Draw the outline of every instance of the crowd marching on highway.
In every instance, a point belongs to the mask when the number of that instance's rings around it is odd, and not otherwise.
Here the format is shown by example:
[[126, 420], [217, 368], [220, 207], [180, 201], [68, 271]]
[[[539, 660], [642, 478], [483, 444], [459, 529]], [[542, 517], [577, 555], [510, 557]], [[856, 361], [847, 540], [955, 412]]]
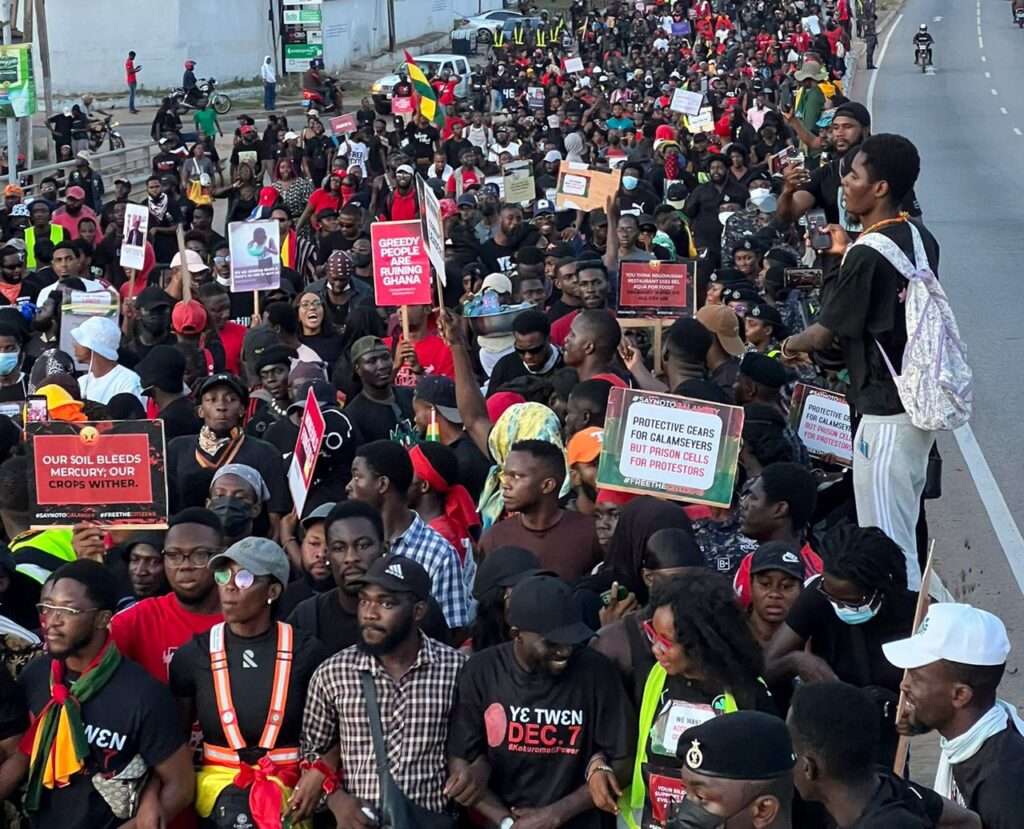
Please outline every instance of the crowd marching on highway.
[[[791, 829], [1011, 828], [1024, 810], [1024, 721], [999, 692], [1011, 647], [1004, 622], [980, 606], [933, 600], [927, 513], [942, 510], [938, 437], [970, 419], [973, 380], [954, 312], [938, 279], [939, 247], [914, 190], [929, 161], [855, 99], [847, 68], [873, 69], [878, 20], [872, 0], [641, 0], [598, 8], [577, 0], [567, 10], [534, 9], [487, 34], [484, 58], [467, 78], [409, 55], [395, 85], [344, 113], [341, 87], [315, 59], [302, 77], [308, 112], [297, 118], [276, 112], [277, 77], [269, 56], [261, 66], [266, 120], [240, 114], [226, 159], [215, 82], [198, 81], [190, 59], [179, 91], [162, 102], [151, 125], [159, 150], [141, 194], [128, 180], [103, 181], [81, 143], [87, 111], [50, 120], [68, 172], [4, 191], [0, 220], [0, 783], [2, 825], [38, 829], [275, 829], [293, 827], [425, 829]], [[157, 482], [144, 497], [75, 514], [76, 486], [137, 463]], [[148, 434], [160, 435], [147, 454], [101, 456], [97, 466], [46, 449]], [[936, 776], [906, 746], [928, 730], [939, 733]], [[923, 24], [914, 37], [914, 60], [931, 66], [934, 41]], [[139, 64], [131, 51], [124, 65], [133, 112]], [[48, 474], [65, 495], [40, 494]]]

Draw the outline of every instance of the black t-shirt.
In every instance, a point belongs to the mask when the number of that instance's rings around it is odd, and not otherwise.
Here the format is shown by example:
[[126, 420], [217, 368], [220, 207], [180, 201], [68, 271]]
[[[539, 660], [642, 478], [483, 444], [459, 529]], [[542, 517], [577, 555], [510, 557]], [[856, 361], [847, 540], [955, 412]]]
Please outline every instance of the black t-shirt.
[[[81, 705], [81, 717], [90, 749], [82, 772], [73, 775], [68, 786], [54, 789], [43, 788], [39, 811], [32, 816], [32, 826], [39, 829], [111, 829], [126, 822], [115, 817], [107, 804], [95, 789], [90, 778], [95, 773], [112, 776], [121, 772], [139, 754], [150, 769], [166, 761], [185, 744], [171, 696], [166, 687], [151, 677], [138, 664], [123, 658], [121, 663], [98, 694]], [[50, 659], [44, 655], [26, 667], [19, 680], [33, 716], [38, 715], [50, 698]], [[70, 684], [78, 677], [69, 674], [66, 681]]]
[[404, 387], [393, 387], [393, 401], [389, 403], [379, 403], [368, 398], [363, 391], [357, 394], [343, 410], [366, 442], [382, 439], [388, 439], [392, 430], [397, 426], [400, 420], [412, 420], [413, 416], [412, 400], [414, 390]]
[[[169, 442], [167, 455], [168, 487], [173, 513], [192, 505], [202, 505], [205, 501], [214, 470], [201, 468], [196, 458], [198, 435], [178, 437]], [[281, 455], [274, 446], [262, 440], [246, 436], [232, 462], [251, 466], [260, 473], [270, 492], [268, 511], [282, 515], [287, 514], [292, 507]]]
[[[838, 275], [830, 281], [823, 292], [823, 304], [818, 321], [838, 337], [850, 376], [848, 399], [860, 414], [893, 415], [903, 413], [904, 409], [889, 371], [878, 349], [881, 344], [896, 371], [901, 371], [903, 352], [907, 342], [905, 306], [900, 297], [908, 283], [881, 254], [862, 245], [849, 248]], [[879, 232], [890, 238], [913, 262], [913, 246], [910, 228], [906, 222], [883, 227]], [[939, 249], [937, 241], [925, 228], [917, 226], [932, 270], [938, 276]]]
[[407, 151], [415, 160], [432, 158], [436, 143], [439, 139], [439, 133], [437, 129], [431, 126], [422, 128], [411, 122], [406, 128], [405, 135], [408, 140]]
[[492, 464], [468, 435], [464, 434], [448, 447], [455, 453], [458, 464], [459, 481], [467, 490], [474, 501], [478, 501], [483, 489]]
[[39, 294], [43, 288], [57, 282], [56, 275], [51, 266], [46, 266], [27, 274], [22, 283], [22, 294], [28, 297], [32, 302], [36, 302]]
[[568, 305], [560, 298], [549, 306], [547, 313], [548, 318], [551, 322], [555, 322], [562, 317], [575, 311], [581, 310], [583, 306], [577, 305]]
[[29, 716], [24, 691], [15, 681], [5, 666], [0, 662], [0, 741], [19, 735], [26, 731], [29, 725]]
[[157, 176], [168, 175], [173, 175], [177, 177], [179, 168], [183, 157], [179, 154], [167, 151], [163, 151], [154, 156], [152, 163], [152, 168], [153, 174]]
[[[268, 631], [255, 637], [241, 637], [234, 634], [225, 625], [224, 638], [232, 696], [239, 728], [247, 747], [238, 753], [244, 762], [255, 763], [265, 752], [258, 744], [265, 725], [271, 700], [278, 635], [277, 626], [272, 624]], [[205, 742], [220, 746], [228, 746], [217, 705], [210, 663], [210, 632], [196, 636], [174, 653], [169, 669], [169, 686], [175, 697], [193, 699]], [[286, 705], [276, 748], [298, 746], [307, 687], [314, 671], [329, 655], [323, 645], [302, 632], [296, 631]]]
[[498, 243], [495, 238], [490, 238], [481, 247], [481, 258], [486, 266], [492, 271], [504, 272], [510, 270], [513, 264], [512, 257], [523, 245], [522, 241], [513, 240], [511, 244], [505, 245]]
[[271, 444], [280, 451], [283, 458], [288, 459], [293, 452], [298, 436], [298, 426], [288, 417], [278, 420], [269, 426], [264, 434], [262, 439]]
[[891, 664], [882, 653], [882, 644], [909, 636], [912, 630], [917, 594], [907, 591], [893, 599], [883, 601], [876, 617], [862, 624], [850, 625], [839, 620], [829, 600], [818, 590], [819, 576], [805, 587], [789, 612], [786, 622], [803, 640], [811, 639], [811, 651], [828, 663], [840, 680], [859, 687], [881, 686], [898, 694], [902, 671]]
[[316, 186], [322, 181], [327, 171], [327, 156], [331, 143], [329, 138], [323, 135], [311, 137], [305, 141], [304, 153], [308, 161], [312, 180]]
[[954, 799], [980, 815], [984, 829], [1017, 829], [1020, 825], [1023, 801], [1020, 782], [1024, 777], [1024, 737], [1015, 730], [1011, 721], [1007, 729], [987, 739], [973, 757], [952, 766], [953, 781], [955, 786]]
[[[578, 649], [565, 672], [559, 677], [523, 671], [516, 659], [510, 642], [474, 654], [462, 669], [448, 741], [449, 753], [471, 762], [485, 754], [492, 771], [489, 785], [497, 797], [509, 807], [537, 808], [551, 804], [575, 791], [583, 782], [587, 764], [594, 754], [601, 751], [612, 763], [629, 756], [635, 745], [635, 718], [620, 682], [608, 680], [615, 670], [605, 657], [589, 648]], [[595, 829], [615, 826], [615, 817], [592, 808], [563, 825], [569, 829]]]
[[169, 442], [175, 438], [183, 436], [198, 435], [203, 423], [196, 413], [196, 407], [193, 401], [187, 397], [181, 397], [174, 400], [159, 412], [159, 417], [164, 423], [165, 440]]
[[937, 825], [942, 812], [943, 801], [935, 792], [897, 777], [887, 770], [880, 770], [872, 797], [864, 812], [848, 829], [929, 829]]

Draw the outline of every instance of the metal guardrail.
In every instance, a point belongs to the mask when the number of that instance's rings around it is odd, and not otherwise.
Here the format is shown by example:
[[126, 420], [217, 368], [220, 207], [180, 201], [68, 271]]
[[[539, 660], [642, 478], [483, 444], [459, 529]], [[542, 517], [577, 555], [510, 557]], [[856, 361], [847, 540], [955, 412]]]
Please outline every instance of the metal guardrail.
[[[95, 171], [100, 173], [109, 188], [115, 178], [126, 178], [135, 186], [143, 182], [152, 174], [152, 158], [160, 151], [158, 145], [151, 142], [142, 144], [130, 145], [120, 149], [89, 154], [90, 164]], [[43, 179], [74, 167], [78, 163], [76, 159], [35, 167], [19, 172], [19, 177], [28, 182], [24, 187], [26, 195], [32, 195]]]

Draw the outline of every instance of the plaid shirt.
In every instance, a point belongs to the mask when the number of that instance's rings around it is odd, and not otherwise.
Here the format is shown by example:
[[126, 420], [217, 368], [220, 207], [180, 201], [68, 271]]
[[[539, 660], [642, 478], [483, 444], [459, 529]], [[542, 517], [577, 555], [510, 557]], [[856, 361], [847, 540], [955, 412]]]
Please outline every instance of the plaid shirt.
[[301, 738], [302, 756], [313, 761], [338, 744], [341, 752], [339, 772], [346, 792], [380, 809], [380, 785], [366, 705], [360, 680], [361, 670], [373, 673], [392, 778], [407, 797], [423, 808], [440, 814], [448, 802], [442, 791], [447, 775], [446, 741], [459, 672], [466, 658], [463, 654], [423, 635], [420, 650], [414, 663], [398, 681], [392, 678], [377, 661], [354, 645], [332, 656], [315, 671], [308, 689]]
[[425, 569], [432, 579], [432, 594], [440, 606], [449, 628], [466, 627], [471, 620], [469, 600], [458, 555], [449, 542], [423, 522], [418, 514], [414, 513], [412, 523], [402, 534], [390, 541], [389, 554], [405, 556], [417, 562]]

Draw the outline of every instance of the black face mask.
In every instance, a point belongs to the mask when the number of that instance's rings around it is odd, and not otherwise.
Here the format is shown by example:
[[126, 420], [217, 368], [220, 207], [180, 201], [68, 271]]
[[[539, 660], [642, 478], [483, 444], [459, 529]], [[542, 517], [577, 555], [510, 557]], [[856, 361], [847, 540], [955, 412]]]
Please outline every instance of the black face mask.
[[718, 829], [725, 826], [725, 821], [718, 816], [710, 813], [699, 804], [695, 798], [687, 797], [675, 806], [674, 812], [667, 822], [668, 829]]
[[369, 265], [371, 261], [371, 254], [361, 254], [351, 253], [351, 259], [355, 267], [365, 267]]
[[243, 501], [232, 496], [220, 496], [209, 500], [208, 507], [220, 520], [226, 537], [234, 539], [243, 537], [252, 525], [252, 518], [249, 505]]

